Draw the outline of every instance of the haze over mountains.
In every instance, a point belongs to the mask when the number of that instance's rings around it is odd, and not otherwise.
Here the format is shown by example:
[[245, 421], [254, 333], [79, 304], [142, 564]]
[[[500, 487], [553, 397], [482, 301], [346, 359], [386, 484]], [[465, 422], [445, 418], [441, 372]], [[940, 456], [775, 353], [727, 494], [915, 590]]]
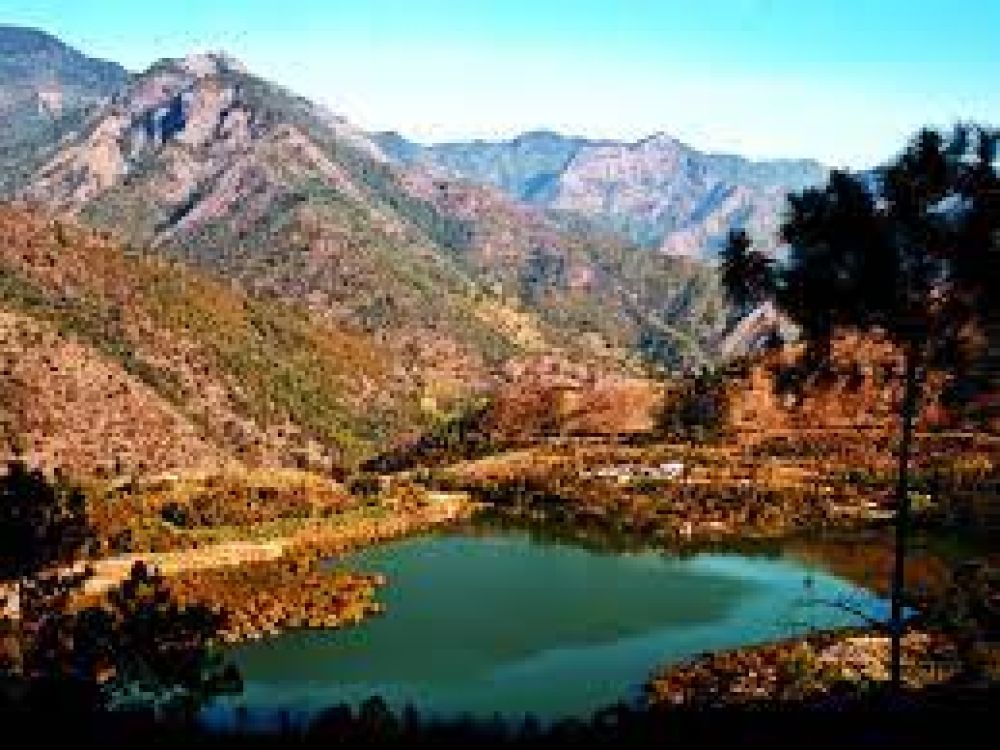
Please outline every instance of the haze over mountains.
[[[38, 455], [68, 450], [62, 436], [81, 428], [38, 412], [30, 384], [68, 351], [56, 339], [70, 336], [76, 362], [88, 362], [140, 399], [130, 409], [159, 404], [136, 424], [171, 424], [204, 442], [221, 461], [338, 463], [434, 425], [484, 394], [519, 391], [518, 382], [604, 394], [605, 412], [617, 389], [631, 394], [650, 365], [678, 372], [753, 348], [770, 330], [766, 314], [743, 326], [725, 301], [709, 259], [730, 227], [744, 225], [763, 236], [776, 226], [784, 192], [822, 179], [825, 170], [814, 162], [748, 162], [737, 157], [704, 155], [662, 134], [629, 145], [532, 132], [510, 142], [419, 146], [392, 134], [367, 134], [340, 116], [256, 76], [225, 54], [204, 54], [160, 62], [133, 76], [112, 63], [90, 60], [41, 32], [0, 27], [0, 67], [3, 71], [0, 146], [5, 168], [0, 197], [27, 199], [45, 212], [3, 215], [0, 301], [9, 316], [6, 355], [19, 374], [2, 395], [9, 439], [32, 435]], [[147, 465], [168, 466], [179, 457], [166, 448], [176, 430], [149, 427], [162, 447], [137, 450], [138, 438], [123, 424], [122, 452]], [[79, 367], [73, 365], [70, 380], [52, 388], [65, 395], [80, 392]]]

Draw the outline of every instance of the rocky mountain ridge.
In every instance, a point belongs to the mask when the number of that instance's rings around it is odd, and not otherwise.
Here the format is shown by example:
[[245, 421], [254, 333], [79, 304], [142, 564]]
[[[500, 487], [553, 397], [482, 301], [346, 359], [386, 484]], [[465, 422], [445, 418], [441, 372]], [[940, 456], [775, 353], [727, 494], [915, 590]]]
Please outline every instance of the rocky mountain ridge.
[[0, 24], [0, 195], [19, 189], [45, 157], [52, 145], [79, 124], [89, 108], [118, 91], [128, 80], [128, 72], [118, 64], [89, 57], [69, 47], [51, 35], [34, 29]]
[[702, 153], [663, 132], [632, 142], [567, 137], [547, 131], [533, 131], [507, 141], [470, 141], [421, 146], [392, 133], [379, 133], [373, 137], [390, 157], [404, 164], [421, 165], [442, 174], [495, 185], [514, 198], [543, 209], [555, 216], [581, 216], [605, 229], [624, 233], [634, 242], [674, 255], [714, 259], [730, 229], [744, 227], [760, 240], [774, 248], [785, 193], [823, 182], [827, 170], [815, 161], [785, 159], [754, 161], [731, 155]]
[[63, 140], [21, 193], [26, 198], [114, 231], [123, 242], [155, 247], [160, 252], [206, 268], [257, 292], [306, 301], [316, 313], [389, 336], [419, 364], [458, 359], [467, 370], [453, 379], [464, 384], [524, 348], [597, 361], [619, 369], [638, 356], [672, 367], [702, 364], [711, 358], [729, 321], [708, 270], [648, 253], [637, 253], [615, 235], [570, 227], [536, 206], [515, 199], [492, 187], [442, 175], [421, 165], [403, 165], [389, 158], [382, 146], [347, 121], [282, 88], [256, 77], [224, 55], [200, 55], [160, 62], [135, 77], [113, 99], [97, 107], [83, 126]]

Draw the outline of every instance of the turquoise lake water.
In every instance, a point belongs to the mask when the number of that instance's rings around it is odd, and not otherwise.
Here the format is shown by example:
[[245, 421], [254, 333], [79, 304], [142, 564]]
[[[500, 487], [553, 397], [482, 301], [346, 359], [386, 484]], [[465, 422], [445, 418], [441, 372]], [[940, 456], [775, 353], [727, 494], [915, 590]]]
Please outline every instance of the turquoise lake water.
[[331, 631], [300, 631], [237, 647], [231, 655], [244, 676], [245, 692], [237, 702], [254, 711], [288, 710], [305, 715], [342, 702], [357, 703], [376, 693], [398, 709], [409, 703], [429, 714], [518, 717], [530, 712], [543, 718], [585, 714], [616, 701], [639, 699], [642, 684], [654, 667], [711, 650], [790, 636], [810, 629], [859, 623], [850, 614], [828, 603], [848, 600], [865, 611], [882, 611], [875, 596], [817, 567], [787, 557], [708, 553], [678, 557], [655, 552], [621, 553], [597, 552], [570, 544], [538, 541], [525, 533], [508, 531], [480, 534], [456, 533], [412, 538], [350, 555], [331, 563], [335, 567], [385, 573], [390, 583], [377, 594], [387, 612], [356, 627]]

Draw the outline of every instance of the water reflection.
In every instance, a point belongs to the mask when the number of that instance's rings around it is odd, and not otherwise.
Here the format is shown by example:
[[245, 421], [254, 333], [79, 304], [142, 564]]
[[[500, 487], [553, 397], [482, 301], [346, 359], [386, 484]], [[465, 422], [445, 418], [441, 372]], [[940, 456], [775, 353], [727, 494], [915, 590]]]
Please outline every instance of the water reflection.
[[386, 573], [390, 584], [382, 593], [388, 613], [359, 627], [333, 632], [298, 632], [239, 648], [233, 653], [247, 683], [243, 702], [250, 707], [285, 707], [309, 713], [342, 701], [357, 703], [376, 692], [398, 709], [410, 702], [431, 713], [517, 716], [531, 711], [542, 716], [581, 715], [620, 699], [636, 695], [653, 666], [711, 650], [784, 637], [810, 629], [861, 623], [861, 619], [839, 608], [818, 604], [849, 599], [870, 613], [878, 609], [874, 596], [814, 563], [787, 556], [775, 545], [758, 552], [692, 552], [668, 555], [645, 544], [608, 543], [594, 536], [587, 547], [540, 527], [528, 531], [483, 523], [448, 534], [410, 539], [355, 554], [332, 564]]

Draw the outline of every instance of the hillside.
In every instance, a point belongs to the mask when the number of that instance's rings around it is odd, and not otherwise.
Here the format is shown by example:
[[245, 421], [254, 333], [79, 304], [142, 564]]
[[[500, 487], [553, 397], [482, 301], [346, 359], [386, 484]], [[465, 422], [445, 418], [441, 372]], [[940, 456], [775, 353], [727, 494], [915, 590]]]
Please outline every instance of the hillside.
[[[834, 339], [828, 359], [823, 366], [809, 365], [804, 356], [805, 344], [797, 343], [770, 349], [731, 363], [715, 381], [701, 388], [702, 398], [719, 398], [719, 428], [739, 442], [785, 441], [790, 450], [806, 450], [810, 442], [828, 446], [852, 445], [854, 450], [871, 451], [875, 440], [889, 440], [898, 435], [903, 385], [903, 359], [899, 348], [881, 334], [844, 331]], [[950, 373], [929, 369], [922, 379], [918, 431], [955, 431], [996, 433], [1000, 426], [995, 398], [1000, 389], [997, 372], [983, 372], [995, 357], [995, 345], [982, 340], [969, 340], [967, 364]], [[666, 397], [669, 404], [684, 394], [683, 388]]]
[[[397, 356], [418, 371], [434, 370], [438, 376], [425, 384], [432, 398], [488, 383], [492, 372], [512, 357], [545, 353], [610, 369], [633, 369], [642, 357], [673, 368], [700, 365], [714, 357], [730, 320], [710, 270], [634, 251], [612, 234], [578, 230], [496, 189], [391, 162], [377, 142], [335, 115], [247, 72], [239, 63], [220, 54], [161, 61], [134, 79], [117, 98], [98, 109], [36, 173], [22, 195], [113, 231], [123, 242], [154, 247], [161, 254], [191, 262], [250, 289], [306, 304], [314, 313], [383, 338]], [[441, 362], [455, 363], [448, 375]]]
[[0, 196], [18, 189], [60, 138], [79, 126], [88, 109], [113, 94], [125, 84], [129, 74], [118, 64], [88, 57], [41, 31], [0, 24]]
[[634, 242], [674, 255], [713, 259], [731, 228], [744, 227], [763, 242], [774, 246], [773, 236], [779, 222], [785, 193], [823, 181], [827, 170], [812, 160], [775, 160], [753, 161], [732, 155], [702, 153], [662, 133], [634, 142], [591, 140], [537, 130], [507, 141], [470, 141], [423, 146], [407, 141], [394, 132], [373, 136], [387, 154], [400, 162], [498, 187], [512, 197], [538, 207], [564, 222], [579, 216], [606, 230], [621, 231]]
[[450, 254], [472, 276], [520, 308], [535, 313], [568, 341], [588, 342], [589, 357], [624, 358], [635, 355], [648, 362], [674, 370], [699, 367], [713, 361], [720, 353], [733, 322], [714, 270], [701, 262], [641, 251], [615, 235], [594, 226], [559, 226], [538, 208], [510, 198], [495, 187], [440, 177], [418, 165], [401, 173], [401, 183], [410, 194], [432, 205], [441, 214], [463, 222], [468, 228], [468, 240]]
[[462, 226], [407, 195], [396, 183], [376, 148], [351, 126], [310, 103], [246, 73], [238, 63], [218, 54], [161, 62], [137, 78], [117, 100], [106, 105], [40, 169], [24, 196], [111, 230], [125, 243], [155, 247], [160, 254], [196, 264], [247, 289], [303, 304], [318, 315], [385, 339], [395, 357], [416, 372], [432, 368], [441, 376], [426, 387], [445, 390], [484, 382], [490, 368], [515, 352], [507, 336], [497, 332], [475, 284], [440, 247], [451, 237], [460, 237]]
[[352, 461], [389, 433], [420, 423], [417, 388], [386, 347], [360, 331], [324, 323], [297, 306], [254, 297], [183, 266], [151, 256], [128, 255], [99, 233], [36, 213], [0, 208], [0, 324], [5, 377], [0, 393], [5, 453], [20, 452], [43, 464], [63, 465], [84, 473], [119, 466], [127, 470], [160, 470], [231, 461], [249, 465], [306, 465], [327, 470]]
[[647, 420], [648, 405], [629, 413], [620, 413], [620, 395], [646, 405], [655, 386], [605, 357], [574, 363], [533, 338], [544, 327], [528, 315], [481, 301], [483, 317], [517, 354], [477, 373], [442, 344], [432, 365], [423, 365], [388, 334], [382, 336], [269, 295], [252, 294], [175, 260], [119, 246], [108, 234], [39, 210], [0, 206], [0, 355], [4, 376], [0, 391], [0, 461], [19, 454], [34, 464], [63, 467], [77, 474], [151, 473], [183, 469], [289, 466], [338, 473], [390, 445], [432, 429], [485, 397], [500, 432], [534, 430], [540, 414], [519, 425], [517, 416], [538, 389], [558, 393], [567, 430], [592, 433], [630, 431], [632, 422]]

